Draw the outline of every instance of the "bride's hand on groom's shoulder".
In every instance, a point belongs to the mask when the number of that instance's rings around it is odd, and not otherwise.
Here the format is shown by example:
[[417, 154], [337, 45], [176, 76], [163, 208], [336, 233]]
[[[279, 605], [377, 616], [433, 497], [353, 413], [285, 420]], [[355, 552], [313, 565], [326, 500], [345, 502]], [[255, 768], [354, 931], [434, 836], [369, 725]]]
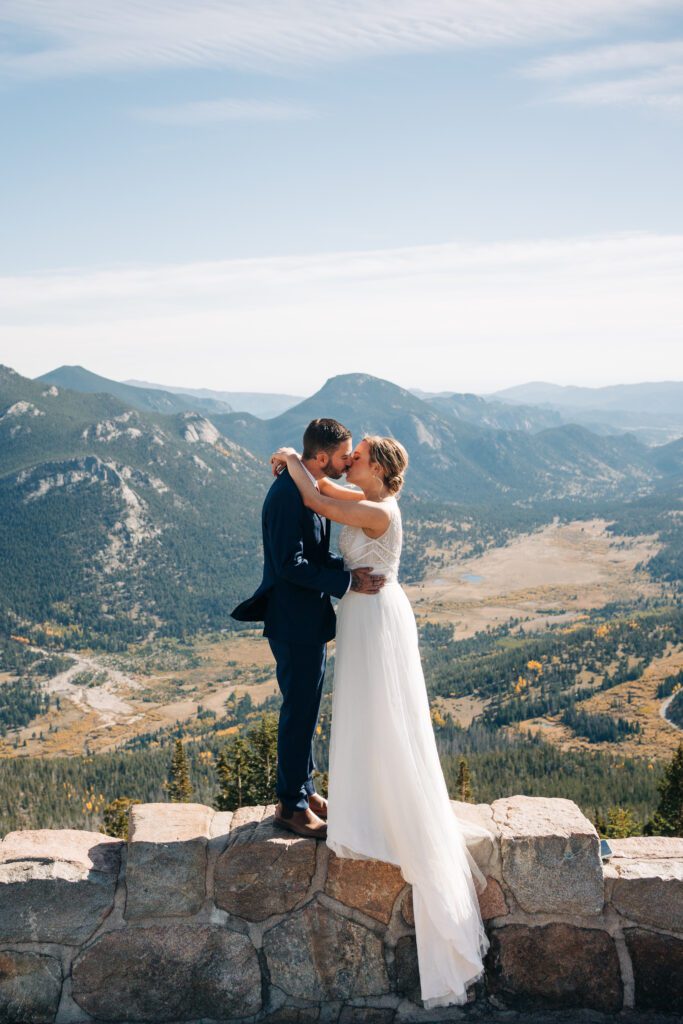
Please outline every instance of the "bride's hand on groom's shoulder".
[[271, 455], [270, 459], [273, 475], [277, 476], [283, 471], [286, 466], [288, 456], [293, 456], [300, 457], [297, 451], [290, 447], [281, 447]]

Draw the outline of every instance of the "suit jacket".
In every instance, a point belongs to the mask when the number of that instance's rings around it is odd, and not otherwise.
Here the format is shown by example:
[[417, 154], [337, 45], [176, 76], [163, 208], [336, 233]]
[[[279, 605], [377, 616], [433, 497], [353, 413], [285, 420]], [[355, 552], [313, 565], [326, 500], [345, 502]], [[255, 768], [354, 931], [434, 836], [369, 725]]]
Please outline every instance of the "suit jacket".
[[296, 486], [285, 469], [274, 481], [265, 499], [262, 511], [264, 566], [262, 582], [254, 594], [235, 608], [231, 614], [237, 621], [264, 621], [264, 635], [276, 640], [298, 643], [325, 643], [335, 636], [336, 618], [329, 595], [342, 597], [348, 589], [351, 573], [343, 568], [343, 558], [329, 554], [329, 522], [305, 506]]

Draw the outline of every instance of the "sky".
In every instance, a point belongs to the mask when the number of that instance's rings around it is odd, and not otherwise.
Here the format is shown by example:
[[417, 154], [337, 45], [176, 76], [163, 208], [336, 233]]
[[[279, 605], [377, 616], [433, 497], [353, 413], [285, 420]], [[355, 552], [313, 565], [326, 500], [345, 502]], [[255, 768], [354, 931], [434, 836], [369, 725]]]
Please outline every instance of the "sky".
[[2, 0], [0, 7], [0, 110], [3, 152], [0, 177], [0, 361], [31, 377], [63, 364], [81, 364], [104, 376], [191, 387], [310, 394], [336, 373], [365, 372], [422, 390], [489, 392], [535, 379], [590, 386], [683, 378], [683, 0], [242, 0], [50, 0]]

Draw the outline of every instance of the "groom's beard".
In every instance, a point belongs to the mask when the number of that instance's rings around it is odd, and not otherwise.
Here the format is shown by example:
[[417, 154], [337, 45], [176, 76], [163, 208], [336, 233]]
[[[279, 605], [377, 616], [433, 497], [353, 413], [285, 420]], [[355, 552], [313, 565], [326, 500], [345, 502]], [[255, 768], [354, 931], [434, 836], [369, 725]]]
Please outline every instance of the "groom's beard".
[[324, 470], [325, 475], [330, 479], [337, 480], [341, 478], [347, 471], [346, 467], [342, 467], [341, 469], [335, 469], [330, 460]]

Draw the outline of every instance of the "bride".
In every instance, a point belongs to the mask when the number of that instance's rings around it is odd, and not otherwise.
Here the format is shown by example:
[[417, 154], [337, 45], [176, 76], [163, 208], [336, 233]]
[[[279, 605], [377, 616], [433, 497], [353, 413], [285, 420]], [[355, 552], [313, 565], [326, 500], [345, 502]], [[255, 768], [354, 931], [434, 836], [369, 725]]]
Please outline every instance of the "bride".
[[382, 860], [397, 865], [412, 888], [422, 1000], [427, 1008], [467, 1002], [466, 988], [483, 974], [482, 958], [489, 945], [480, 914], [475, 885], [481, 890], [487, 883], [465, 846], [464, 832], [479, 836], [482, 831], [459, 823], [453, 812], [439, 760], [419, 653], [416, 623], [410, 604], [397, 578], [402, 542], [402, 523], [397, 500], [409, 459], [403, 446], [392, 438], [367, 436], [355, 448], [346, 478], [360, 490], [345, 489], [324, 477], [317, 488], [293, 449], [281, 448], [271, 458], [276, 469], [285, 464], [307, 507], [343, 526], [338, 544], [347, 570], [366, 565], [385, 576], [385, 586], [373, 597], [349, 591], [338, 604], [334, 685], [330, 742], [327, 844], [339, 857]]

